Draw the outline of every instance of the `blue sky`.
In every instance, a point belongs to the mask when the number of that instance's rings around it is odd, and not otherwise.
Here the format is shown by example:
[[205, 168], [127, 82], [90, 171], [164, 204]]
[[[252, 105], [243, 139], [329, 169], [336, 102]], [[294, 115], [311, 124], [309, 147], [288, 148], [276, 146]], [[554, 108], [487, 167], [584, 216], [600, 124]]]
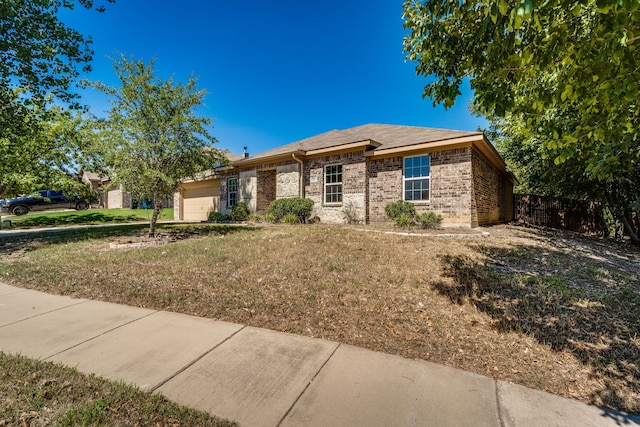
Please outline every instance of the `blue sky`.
[[[405, 61], [402, 51], [402, 0], [327, 0], [312, 2], [296, 0], [246, 1], [220, 0], [118, 0], [102, 14], [78, 9], [62, 15], [63, 22], [93, 38], [93, 71], [83, 77], [116, 85], [111, 59], [121, 53], [148, 61], [155, 57], [159, 77], [186, 81], [191, 74], [199, 78], [199, 87], [207, 90], [206, 105], [198, 113], [213, 119], [212, 133], [219, 141], [218, 146], [239, 154], [245, 144], [252, 154], [334, 129], [343, 129], [367, 123], [383, 123], [470, 130], [486, 124], [484, 120], [471, 115], [467, 108], [472, 95], [468, 87], [453, 108], [433, 107], [431, 100], [421, 98], [427, 79], [415, 75], [415, 65]], [[88, 90], [82, 97], [95, 114], [103, 115], [110, 105], [100, 95]]]

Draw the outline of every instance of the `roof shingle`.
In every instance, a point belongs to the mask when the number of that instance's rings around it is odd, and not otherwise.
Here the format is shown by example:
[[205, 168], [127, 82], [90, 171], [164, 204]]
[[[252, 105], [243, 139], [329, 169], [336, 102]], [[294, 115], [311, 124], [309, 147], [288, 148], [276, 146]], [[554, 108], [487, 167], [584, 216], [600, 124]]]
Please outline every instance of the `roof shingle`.
[[375, 149], [380, 150], [446, 140], [469, 136], [480, 136], [482, 132], [473, 132], [421, 127], [380, 124], [367, 124], [343, 130], [333, 130], [260, 153], [237, 162], [241, 163], [245, 160], [252, 161], [296, 152], [317, 150], [335, 147], [357, 142], [371, 140], [381, 144]]

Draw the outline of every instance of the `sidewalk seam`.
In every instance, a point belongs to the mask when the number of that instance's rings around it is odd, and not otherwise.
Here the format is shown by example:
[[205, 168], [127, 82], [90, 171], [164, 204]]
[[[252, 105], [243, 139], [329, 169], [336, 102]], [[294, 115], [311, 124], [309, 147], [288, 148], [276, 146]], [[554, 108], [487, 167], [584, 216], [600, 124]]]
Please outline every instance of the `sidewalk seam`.
[[342, 344], [338, 342], [338, 344], [336, 347], [314, 375], [308, 382], [304, 388], [300, 393], [280, 420], [276, 425], [276, 427], [279, 427], [287, 417], [299, 400], [304, 394], [312, 383], [314, 382], [317, 377], [327, 364], [332, 358], [337, 350], [339, 349]]
[[[79, 302], [54, 309], [44, 312], [9, 323], [8, 324], [0, 325], [0, 329], [1, 328], [19, 323], [28, 320], [47, 314], [53, 313], [54, 312], [85, 303], [86, 303], [93, 300], [86, 299], [83, 301], [79, 301]], [[32, 289], [25, 289], [25, 291], [30, 290]], [[38, 292], [42, 292], [40, 291], [35, 291]]]
[[500, 401], [500, 395], [499, 390], [498, 381], [494, 379], [493, 381], [494, 385], [496, 401], [498, 420], [500, 424], [501, 427], [506, 427], [503, 417]]
[[210, 353], [232, 338], [247, 327], [246, 325], [242, 325], [242, 327], [208, 350], [203, 353], [187, 364], [148, 390], [152, 393], [170, 381], [203, 358]]
[[66, 348], [48, 356], [42, 359], [47, 360], [52, 358], [57, 355], [79, 346], [85, 343], [105, 335], [113, 331], [140, 320], [157, 313], [161, 311], [157, 310], [132, 320], [105, 331], [99, 334]]

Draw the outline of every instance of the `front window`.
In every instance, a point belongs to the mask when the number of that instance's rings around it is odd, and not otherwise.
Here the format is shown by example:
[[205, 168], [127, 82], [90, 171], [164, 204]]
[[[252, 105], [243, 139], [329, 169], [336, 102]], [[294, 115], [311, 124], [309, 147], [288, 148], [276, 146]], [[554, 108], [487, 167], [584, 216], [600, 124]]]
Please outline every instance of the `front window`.
[[403, 180], [404, 194], [404, 201], [428, 201], [430, 190], [430, 155], [410, 157], [404, 158]]
[[238, 194], [238, 179], [236, 178], [231, 178], [229, 179], [228, 180], [228, 207], [230, 208], [236, 205], [237, 204]]
[[337, 204], [342, 202], [342, 165], [330, 165], [325, 167], [324, 185], [325, 195], [325, 203], [330, 204]]

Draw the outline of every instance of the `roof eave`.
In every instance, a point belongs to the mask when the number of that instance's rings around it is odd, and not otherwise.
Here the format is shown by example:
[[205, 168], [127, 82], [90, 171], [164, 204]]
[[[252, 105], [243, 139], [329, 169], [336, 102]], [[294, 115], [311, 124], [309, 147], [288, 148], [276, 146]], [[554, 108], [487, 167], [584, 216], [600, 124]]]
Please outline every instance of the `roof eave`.
[[372, 158], [380, 158], [401, 155], [408, 152], [427, 152], [439, 150], [445, 147], [448, 148], [454, 148], [471, 145], [474, 142], [483, 140], [484, 136], [480, 133], [462, 137], [458, 137], [426, 142], [400, 146], [386, 149], [384, 148], [372, 150], [365, 153], [366, 156]]
[[292, 159], [292, 155], [304, 156], [306, 152], [303, 150], [288, 151], [290, 152], [276, 154], [268, 156], [261, 156], [256, 158], [250, 157], [232, 162], [231, 163], [231, 167], [245, 167], [268, 163], [273, 163], [279, 161]]

